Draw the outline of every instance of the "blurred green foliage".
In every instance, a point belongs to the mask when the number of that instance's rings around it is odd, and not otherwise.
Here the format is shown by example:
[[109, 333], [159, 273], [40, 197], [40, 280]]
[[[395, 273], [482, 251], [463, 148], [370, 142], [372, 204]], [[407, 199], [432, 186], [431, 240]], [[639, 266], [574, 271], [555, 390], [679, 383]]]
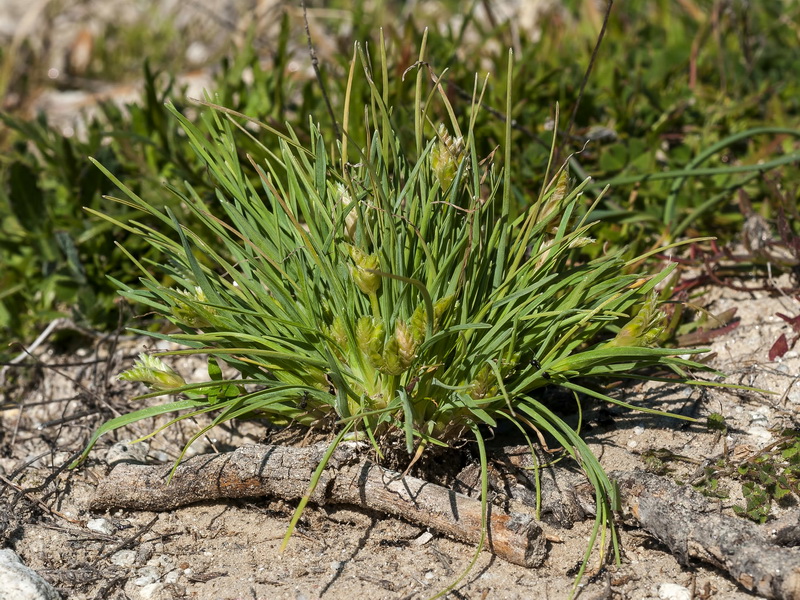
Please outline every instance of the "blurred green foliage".
[[[524, 18], [508, 18], [500, 2], [441, 3], [434, 14], [425, 4], [348, 2], [348, 18], [334, 11], [346, 5], [332, 2], [329, 11], [309, 11], [320, 60], [321, 81], [341, 127], [348, 68], [356, 39], [378, 49], [379, 33], [386, 39], [389, 69], [383, 98], [392, 109], [393, 128], [413, 145], [413, 100], [401, 78], [414, 63], [425, 26], [431, 29], [426, 70], [432, 89], [439, 76], [457, 117], [465, 114], [486, 73], [490, 79], [482, 110], [474, 126], [479, 155], [489, 156], [502, 141], [507, 85], [504, 66], [508, 46], [516, 51], [512, 110], [514, 195], [518, 212], [539, 196], [553, 128], [558, 128], [561, 162], [571, 155], [571, 171], [577, 180], [589, 174], [597, 180], [587, 187], [587, 208], [606, 182], [617, 182], [590, 218], [602, 221], [594, 233], [610, 247], [628, 246], [630, 256], [678, 236], [713, 234], [725, 242], [738, 239], [747, 217], [740, 209], [738, 191], [746, 194], [751, 210], [773, 228], [780, 212], [797, 211], [797, 174], [799, 81], [787, 74], [800, 72], [798, 45], [800, 3], [785, 1], [757, 3], [686, 0], [682, 2], [633, 0], [616, 4], [569, 133], [566, 129], [604, 17], [592, 0], [573, 0], [540, 15], [539, 29], [526, 28]], [[95, 219], [82, 212], [83, 205], [110, 213], [133, 210], [101, 199], [112, 187], [85, 158], [92, 155], [146, 200], [167, 204], [182, 218], [180, 204], [162, 186], [163, 180], [186, 180], [202, 195], [211, 191], [206, 176], [162, 104], [169, 97], [186, 116], [195, 120], [202, 109], [182, 101], [174, 82], [145, 68], [146, 91], [140, 103], [124, 108], [104, 103], [98, 117], [88, 123], [85, 139], [67, 138], [48, 125], [45, 116], [29, 121], [5, 114], [1, 119], [8, 130], [0, 168], [0, 358], [7, 355], [7, 341], [29, 341], [54, 316], [68, 314], [84, 325], [104, 329], [116, 324], [115, 289], [107, 275], [126, 283], [137, 277], [113, 245], [117, 240], [147, 261], [149, 250]], [[266, 48], [256, 43], [257, 31], [216, 69], [214, 88], [209, 100], [280, 128], [289, 121], [300, 138], [307, 134], [309, 114], [325, 130], [333, 125], [319, 81], [301, 69], [309, 65], [301, 16], [285, 10], [279, 32]], [[356, 78], [352, 85], [352, 107], [371, 102], [367, 78]], [[364, 114], [350, 114], [349, 129], [357, 139], [365, 127]], [[736, 172], [735, 168], [762, 163], [775, 165], [767, 171]], [[800, 234], [798, 220], [789, 219], [786, 238]], [[241, 134], [240, 152], [246, 153], [251, 140]], [[691, 161], [709, 149], [714, 150], [700, 163]], [[553, 121], [555, 105], [562, 107], [558, 124]]]
[[[147, 87], [144, 103], [122, 109], [111, 103], [101, 105], [100, 116], [87, 123], [86, 139], [65, 136], [49, 126], [44, 115], [30, 122], [2, 114], [3, 123], [17, 134], [15, 142], [4, 160], [2, 186], [0, 190], [0, 261], [3, 265], [0, 280], [0, 338], [28, 339], [41, 326], [57, 316], [70, 315], [80, 324], [103, 329], [115, 326], [118, 318], [114, 309], [116, 289], [105, 276], [112, 273], [126, 281], [134, 280], [121, 254], [116, 250], [113, 226], [88, 217], [82, 207], [100, 208], [106, 203], [101, 196], [112, 189], [104, 177], [86, 160], [89, 155], [105, 161], [116, 174], [130, 176], [141, 194], [168, 203], [170, 198], [161, 191], [161, 181], [169, 175], [202, 182], [202, 174], [184, 160], [183, 142], [176, 137], [174, 128], [164, 117], [163, 103], [170, 90], [169, 84], [156, 90], [156, 77], [146, 68]], [[116, 218], [136, 217], [131, 210], [122, 207], [113, 209]]]

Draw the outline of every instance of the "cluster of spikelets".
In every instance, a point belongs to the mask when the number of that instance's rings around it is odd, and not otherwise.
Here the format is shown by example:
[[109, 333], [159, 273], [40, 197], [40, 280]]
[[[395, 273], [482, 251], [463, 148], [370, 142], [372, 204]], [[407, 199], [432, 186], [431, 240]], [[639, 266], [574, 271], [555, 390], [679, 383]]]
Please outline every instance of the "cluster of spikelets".
[[[540, 389], [554, 384], [574, 394], [624, 404], [602, 392], [603, 379], [638, 376], [644, 368], [669, 368], [681, 375], [686, 366], [699, 366], [678, 356], [685, 351], [656, 347], [664, 319], [655, 293], [672, 269], [646, 277], [633, 272], [641, 257], [626, 261], [621, 250], [586, 263], [572, 260], [572, 250], [593, 243], [582, 183], [570, 189], [566, 171], [553, 174], [544, 166], [542, 191], [519, 211], [512, 210], [512, 174], [492, 156], [478, 157], [474, 136], [475, 118], [482, 98], [476, 93], [466, 130], [453, 118], [447, 126], [430, 127], [434, 103], [421, 101], [426, 83], [420, 70], [416, 83], [419, 102], [402, 120], [374, 87], [365, 138], [352, 140], [346, 131], [338, 142], [329, 146], [312, 122], [308, 142], [262, 125], [276, 143], [268, 148], [224, 108], [209, 110], [199, 126], [172, 109], [217, 187], [216, 197], [203, 199], [191, 188], [171, 187], [206, 230], [188, 230], [168, 211], [148, 203], [117, 181], [129, 205], [154, 217], [163, 227], [153, 228], [134, 221], [116, 224], [142, 236], [164, 256], [163, 264], [146, 265], [129, 256], [143, 270], [142, 287], [121, 286], [123, 295], [172, 321], [175, 331], [151, 335], [188, 348], [170, 354], [209, 354], [209, 381], [189, 384], [157, 358], [145, 356], [122, 378], [146, 382], [154, 391], [150, 396], [173, 394], [180, 398], [112, 419], [94, 434], [82, 459], [102, 434], [144, 418], [175, 412], [175, 421], [205, 412], [216, 415], [189, 443], [215, 425], [240, 417], [262, 416], [276, 424], [338, 422], [337, 444], [347, 433], [371, 440], [380, 456], [382, 435], [397, 431], [413, 455], [469, 434], [483, 451], [483, 436], [502, 419], [515, 424], [524, 435], [547, 436], [578, 462], [597, 489], [598, 527], [608, 522], [616, 490], [578, 433], [537, 397]], [[241, 135], [262, 150], [244, 165], [236, 143]], [[501, 162], [510, 165], [511, 131], [508, 124]], [[237, 378], [224, 379], [219, 362], [238, 372]], [[413, 136], [394, 125], [401, 120], [414, 123]], [[455, 114], [444, 93], [439, 94], [444, 114]], [[362, 58], [360, 65], [372, 82], [371, 61]]]

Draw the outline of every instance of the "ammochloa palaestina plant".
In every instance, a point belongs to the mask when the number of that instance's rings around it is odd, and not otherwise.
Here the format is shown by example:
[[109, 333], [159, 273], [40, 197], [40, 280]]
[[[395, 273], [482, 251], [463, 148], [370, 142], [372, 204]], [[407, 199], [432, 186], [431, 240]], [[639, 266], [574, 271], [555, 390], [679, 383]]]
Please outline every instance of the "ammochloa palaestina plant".
[[[376, 84], [368, 57], [352, 62], [350, 82], [360, 66], [369, 82], [373, 95], [366, 111], [344, 111], [342, 138], [332, 143], [311, 123], [309, 144], [261, 125], [279, 143], [250, 160], [261, 179], [248, 179], [237, 154], [237, 137], [252, 135], [224, 108], [207, 112], [200, 127], [172, 109], [217, 185], [216, 198], [202, 198], [190, 187], [170, 187], [205, 226], [204, 230], [185, 229], [170, 212], [147, 203], [117, 182], [128, 198], [122, 201], [159, 219], [159, 229], [132, 221], [118, 225], [139, 234], [164, 254], [163, 265], [142, 265], [142, 290], [123, 286], [123, 295], [164, 315], [181, 331], [154, 335], [189, 348], [170, 354], [209, 354], [211, 382], [189, 385], [150, 356], [123, 376], [151, 383], [158, 394], [183, 394], [180, 400], [134, 412], [106, 423], [92, 438], [86, 453], [101, 434], [151, 415], [177, 413], [176, 420], [202, 413], [217, 413], [211, 426], [254, 413], [278, 423], [296, 422], [311, 425], [333, 415], [339, 426], [332, 448], [349, 434], [371, 440], [380, 455], [382, 435], [401, 431], [410, 454], [466, 436], [476, 439], [485, 473], [484, 431], [505, 418], [525, 432], [550, 435], [580, 464], [598, 491], [596, 533], [607, 530], [616, 490], [578, 433], [537, 399], [537, 391], [549, 384], [618, 404], [584, 382], [630, 375], [651, 366], [679, 369], [690, 364], [673, 349], [653, 348], [662, 319], [653, 291], [672, 269], [653, 275], [630, 274], [619, 250], [582, 265], [569, 262], [570, 249], [592, 243], [589, 226], [578, 219], [583, 184], [569, 192], [565, 172], [555, 176], [533, 204], [517, 218], [511, 219], [512, 174], [497, 162], [510, 163], [510, 128], [503, 150], [485, 158], [475, 153], [474, 125], [480, 101], [477, 93], [466, 123], [459, 123], [439, 86], [428, 88], [421, 67], [417, 75], [411, 144], [401, 138], [400, 115]], [[348, 138], [350, 118], [364, 117], [366, 139]], [[218, 360], [238, 369], [241, 379], [222, 380]], [[433, 125], [437, 102], [449, 116], [448, 125]], [[386, 60], [382, 54], [380, 75], [386, 88]], [[175, 282], [170, 288], [161, 284], [165, 274]]]

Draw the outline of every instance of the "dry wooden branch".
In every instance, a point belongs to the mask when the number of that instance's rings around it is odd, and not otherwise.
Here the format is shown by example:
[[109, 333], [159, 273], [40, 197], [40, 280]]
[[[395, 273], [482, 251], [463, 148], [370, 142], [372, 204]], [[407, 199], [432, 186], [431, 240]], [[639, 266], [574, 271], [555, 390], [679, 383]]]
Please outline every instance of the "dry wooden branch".
[[[229, 453], [192, 457], [178, 467], [170, 484], [166, 483], [171, 467], [134, 464], [118, 464], [100, 484], [90, 507], [100, 511], [114, 507], [162, 511], [196, 502], [220, 499], [269, 496], [296, 501], [306, 493], [313, 473], [321, 461], [325, 448], [318, 446], [308, 448], [256, 445], [243, 447]], [[359, 460], [352, 446], [346, 444], [335, 451], [310, 500], [318, 505], [344, 503], [397, 516], [465, 542], [478, 543], [481, 533], [481, 505], [479, 501], [434, 484], [385, 469], [369, 461]], [[541, 529], [531, 515], [522, 513], [502, 513], [490, 505], [487, 549], [510, 562], [528, 567], [540, 566], [546, 555], [545, 540]]]
[[796, 549], [782, 548], [771, 543], [759, 526], [739, 518], [725, 516], [715, 511], [701, 495], [688, 488], [679, 487], [670, 480], [642, 471], [610, 473], [611, 477], [619, 482], [625, 515], [660, 540], [685, 565], [693, 558], [709, 563], [728, 572], [743, 587], [768, 598], [791, 600], [800, 600], [800, 554]]

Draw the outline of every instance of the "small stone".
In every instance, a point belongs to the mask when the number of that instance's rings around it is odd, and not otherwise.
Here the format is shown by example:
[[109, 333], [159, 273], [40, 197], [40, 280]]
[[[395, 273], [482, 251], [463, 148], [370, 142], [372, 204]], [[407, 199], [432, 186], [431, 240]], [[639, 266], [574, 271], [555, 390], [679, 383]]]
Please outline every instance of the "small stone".
[[171, 555], [160, 554], [154, 557], [153, 557], [151, 552], [151, 557], [149, 560], [148, 564], [159, 567], [163, 570], [171, 570], [174, 566], [174, 559]]
[[151, 560], [154, 554], [153, 544], [146, 543], [139, 546], [136, 551], [136, 565], [143, 565]]
[[87, 523], [87, 528], [91, 531], [102, 534], [107, 535], [111, 535], [115, 533], [115, 529], [112, 523], [106, 519], [102, 518], [97, 518], [95, 519], [90, 519]]
[[193, 64], [198, 65], [204, 64], [209, 59], [209, 51], [205, 44], [198, 41], [193, 41], [188, 47], [185, 52], [185, 54], [187, 61]]
[[165, 584], [161, 583], [153, 582], [155, 583], [150, 583], [142, 587], [142, 588], [139, 592], [139, 597], [143, 600], [152, 600], [157, 597], [161, 596], [161, 592], [165, 590]]
[[169, 455], [164, 451], [158, 450], [152, 452], [151, 457], [154, 462], [161, 463], [165, 463], [170, 461]]
[[692, 595], [689, 589], [680, 585], [672, 583], [663, 583], [658, 586], [658, 597], [662, 600], [691, 600]]
[[159, 580], [160, 574], [157, 568], [152, 566], [146, 566], [136, 571], [137, 577], [131, 582], [135, 585], [141, 587], [147, 586]]
[[800, 404], [800, 383], [796, 383], [792, 388], [787, 396], [788, 402], [795, 404]]
[[164, 583], [169, 584], [176, 583], [183, 574], [183, 571], [180, 569], [174, 569], [166, 574], [163, 579]]
[[145, 463], [149, 449], [149, 444], [142, 442], [134, 444], [128, 441], [126, 442], [119, 442], [113, 445], [108, 451], [106, 457], [106, 461], [109, 466], [113, 466], [120, 463], [131, 463], [136, 464], [141, 463]]
[[750, 413], [750, 424], [754, 426], [759, 427], [768, 428], [770, 424], [769, 421], [769, 416], [767, 413], [766, 409], [759, 409]]
[[112, 555], [110, 558], [110, 562], [118, 566], [129, 568], [135, 564], [136, 558], [136, 552], [133, 550], [120, 550]]
[[429, 542], [433, 538], [433, 534], [427, 531], [423, 533], [418, 537], [410, 543], [415, 546], [421, 546]]
[[755, 426], [747, 429], [746, 432], [750, 439], [758, 446], [763, 446], [771, 442], [773, 436], [771, 431], [765, 427], [761, 426]]
[[62, 451], [58, 451], [60, 452], [56, 452], [52, 459], [54, 464], [62, 464], [67, 462], [71, 462], [72, 455], [68, 452]]
[[36, 572], [23, 564], [18, 556], [13, 550], [3, 548], [0, 552], [0, 600], [60, 600], [60, 594]]

